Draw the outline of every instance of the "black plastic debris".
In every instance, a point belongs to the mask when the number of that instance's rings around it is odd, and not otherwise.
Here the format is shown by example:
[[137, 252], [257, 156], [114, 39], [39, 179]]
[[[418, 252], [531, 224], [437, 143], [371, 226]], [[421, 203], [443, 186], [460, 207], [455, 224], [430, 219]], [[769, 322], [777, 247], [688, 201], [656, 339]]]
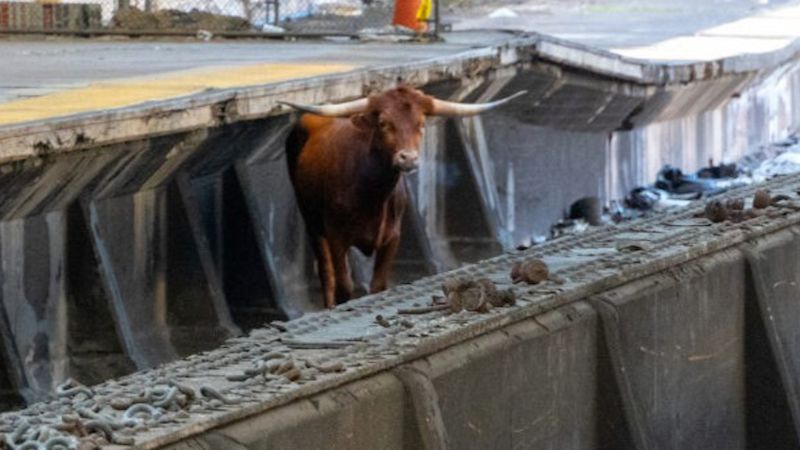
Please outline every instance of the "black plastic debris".
[[709, 160], [709, 166], [698, 170], [697, 174], [698, 178], [709, 179], [737, 178], [740, 174], [739, 166], [735, 163], [714, 165], [713, 160]]
[[603, 209], [602, 204], [599, 198], [594, 196], [590, 197], [584, 197], [571, 204], [568, 218], [572, 220], [581, 219], [585, 220], [590, 225], [597, 226], [602, 224], [602, 217]]
[[685, 174], [678, 168], [666, 164], [658, 174], [655, 186], [657, 188], [673, 194], [693, 194], [696, 198], [700, 198], [703, 194], [710, 195], [714, 195], [722, 192], [728, 188], [723, 189], [718, 185], [717, 180], [708, 178], [701, 178], [694, 174]]

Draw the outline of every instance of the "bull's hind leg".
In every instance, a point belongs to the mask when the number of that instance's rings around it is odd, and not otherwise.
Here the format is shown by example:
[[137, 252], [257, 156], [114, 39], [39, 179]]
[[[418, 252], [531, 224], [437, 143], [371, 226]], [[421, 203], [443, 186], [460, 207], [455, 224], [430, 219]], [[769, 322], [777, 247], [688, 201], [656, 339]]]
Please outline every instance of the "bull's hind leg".
[[347, 262], [347, 251], [350, 249], [348, 245], [338, 240], [330, 240], [329, 245], [335, 280], [335, 297], [336, 303], [342, 303], [352, 298], [353, 287], [353, 283], [349, 273]]
[[336, 285], [335, 281], [334, 272], [330, 248], [328, 242], [325, 238], [320, 237], [313, 240], [313, 246], [315, 255], [317, 259], [318, 268], [318, 274], [322, 287], [325, 307], [331, 309], [336, 305], [334, 294]]
[[388, 285], [388, 280], [390, 273], [392, 264], [398, 250], [400, 240], [398, 234], [390, 239], [381, 247], [377, 249], [376, 254], [373, 275], [370, 285], [370, 292], [374, 293], [382, 291], [386, 289]]

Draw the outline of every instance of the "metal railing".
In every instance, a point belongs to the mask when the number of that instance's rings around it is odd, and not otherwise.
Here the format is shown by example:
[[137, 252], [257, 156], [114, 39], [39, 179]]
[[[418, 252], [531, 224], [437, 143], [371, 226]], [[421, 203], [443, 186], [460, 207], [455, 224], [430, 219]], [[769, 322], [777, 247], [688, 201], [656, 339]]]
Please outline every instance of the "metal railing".
[[[90, 35], [97, 34], [115, 34], [188, 35], [197, 34], [201, 37], [217, 36], [260, 36], [337, 35], [355, 36], [362, 35], [409, 33], [409, 31], [391, 25], [396, 0], [34, 0], [0, 0], [0, 33], [45, 33]], [[424, 34], [437, 34], [438, 1], [428, 0], [432, 13], [426, 20], [432, 24]]]

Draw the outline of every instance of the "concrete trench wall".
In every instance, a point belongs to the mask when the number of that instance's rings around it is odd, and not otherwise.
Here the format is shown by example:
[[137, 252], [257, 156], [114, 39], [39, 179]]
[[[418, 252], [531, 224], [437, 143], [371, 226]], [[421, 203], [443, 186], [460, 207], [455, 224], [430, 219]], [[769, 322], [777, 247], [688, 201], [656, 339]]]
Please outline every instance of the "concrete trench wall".
[[[280, 115], [139, 139], [50, 155], [33, 156], [0, 165], [1, 334], [5, 372], [0, 380], [4, 406], [42, 399], [69, 376], [90, 384], [216, 346], [228, 337], [269, 320], [291, 318], [320, 307], [313, 263], [286, 171], [283, 143], [293, 117]], [[523, 100], [484, 117], [455, 122], [431, 118], [426, 134], [422, 170], [405, 180], [414, 205], [406, 216], [403, 246], [393, 280], [396, 284], [494, 255], [545, 230], [561, 216], [564, 207], [581, 196], [619, 197], [629, 188], [651, 179], [662, 163], [675, 162], [692, 171], [710, 158], [733, 160], [755, 146], [781, 136], [798, 124], [800, 81], [797, 64], [791, 61], [767, 72], [746, 72], [676, 85], [651, 85], [618, 79], [536, 59], [513, 66], [487, 69], [472, 77], [433, 81], [422, 87], [438, 97], [472, 101], [489, 99], [525, 88], [531, 91]], [[346, 88], [340, 80], [330, 86], [321, 82], [318, 92], [306, 87], [300, 93], [314, 98]], [[355, 256], [354, 272], [360, 275], [369, 264]]]
[[795, 325], [800, 295], [800, 228], [796, 226], [655, 274], [478, 337], [422, 359], [193, 437], [167, 447], [172, 450], [327, 448], [335, 449], [480, 448], [624, 449], [633, 448], [789, 449], [800, 445], [797, 386], [800, 381], [800, 333]]

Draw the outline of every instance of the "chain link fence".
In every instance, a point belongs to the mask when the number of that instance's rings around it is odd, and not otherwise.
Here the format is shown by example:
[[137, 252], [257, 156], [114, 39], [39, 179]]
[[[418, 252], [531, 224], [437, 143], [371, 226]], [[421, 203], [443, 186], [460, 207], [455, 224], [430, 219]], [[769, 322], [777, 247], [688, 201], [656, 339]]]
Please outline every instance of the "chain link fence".
[[[32, 0], [0, 1], [0, 32], [11, 33], [130, 34], [169, 34], [244, 35], [358, 35], [364, 33], [398, 32], [391, 24], [396, 0]], [[430, 22], [435, 22], [434, 0], [423, 0], [421, 6], [433, 11]], [[433, 33], [436, 27], [429, 27]]]

